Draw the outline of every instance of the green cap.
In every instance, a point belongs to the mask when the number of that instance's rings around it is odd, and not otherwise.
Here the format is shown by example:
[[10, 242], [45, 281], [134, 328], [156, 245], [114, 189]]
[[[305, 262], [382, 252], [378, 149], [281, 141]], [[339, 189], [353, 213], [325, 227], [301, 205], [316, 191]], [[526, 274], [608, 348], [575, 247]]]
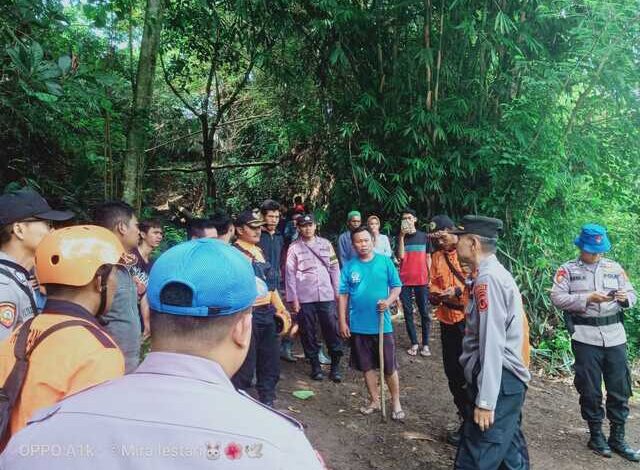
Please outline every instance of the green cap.
[[350, 220], [355, 217], [361, 217], [361, 213], [360, 212], [356, 210], [353, 210], [349, 212], [347, 216], [347, 220]]

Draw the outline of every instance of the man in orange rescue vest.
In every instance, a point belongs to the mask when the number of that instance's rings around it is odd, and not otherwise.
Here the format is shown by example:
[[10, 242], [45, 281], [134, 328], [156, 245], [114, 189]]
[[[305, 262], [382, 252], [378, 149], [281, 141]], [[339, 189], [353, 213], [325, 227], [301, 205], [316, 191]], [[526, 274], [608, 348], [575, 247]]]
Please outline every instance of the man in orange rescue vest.
[[[440, 324], [443, 363], [449, 386], [460, 420], [463, 418], [467, 401], [466, 383], [463, 369], [459, 362], [459, 358], [462, 353], [462, 345], [465, 327], [465, 317], [464, 312], [469, 300], [469, 294], [465, 281], [467, 277], [459, 263], [456, 247], [458, 237], [450, 232], [456, 228], [453, 222], [447, 215], [436, 215], [430, 222], [430, 237], [434, 242], [436, 250], [432, 255], [431, 273], [429, 287], [429, 299], [431, 304], [435, 306], [435, 315]], [[460, 440], [461, 424], [458, 430], [447, 432], [447, 442], [457, 446]]]
[[[16, 362], [14, 349], [22, 328], [29, 328], [28, 339], [26, 347], [29, 364], [22, 388], [11, 414], [10, 434], [14, 434], [25, 426], [35, 411], [54, 404], [70, 394], [124, 374], [124, 358], [116, 344], [103, 329], [97, 318], [109, 308], [117, 288], [116, 265], [124, 252], [122, 245], [112, 233], [106, 229], [94, 226], [76, 226], [61, 229], [48, 234], [38, 246], [35, 255], [36, 275], [41, 285], [46, 286], [48, 298], [42, 313], [25, 323], [0, 345], [0, 383], [6, 384]], [[46, 335], [46, 339], [39, 341], [40, 337]]]

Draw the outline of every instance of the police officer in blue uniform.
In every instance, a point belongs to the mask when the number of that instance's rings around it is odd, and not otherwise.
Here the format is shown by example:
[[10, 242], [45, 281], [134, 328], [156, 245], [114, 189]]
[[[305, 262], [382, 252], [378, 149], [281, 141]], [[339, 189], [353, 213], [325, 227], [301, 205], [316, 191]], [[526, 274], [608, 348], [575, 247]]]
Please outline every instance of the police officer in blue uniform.
[[[612, 450], [629, 461], [640, 462], [640, 453], [629, 446], [625, 440], [625, 425], [629, 412], [628, 400], [632, 392], [632, 386], [627, 356], [626, 335], [623, 323], [623, 310], [634, 306], [638, 298], [624, 270], [618, 263], [602, 256], [612, 248], [605, 228], [594, 223], [583, 226], [580, 234], [573, 243], [580, 249], [579, 257], [562, 265], [556, 273], [550, 298], [555, 306], [563, 310], [572, 341], [572, 348], [575, 358], [575, 385], [580, 397], [581, 414], [588, 424], [590, 432], [588, 447], [598, 454], [607, 458], [612, 456]], [[602, 430], [602, 423], [606, 414], [602, 404], [602, 382], [603, 378], [607, 392], [606, 415], [610, 422], [610, 435], [607, 443]]]
[[251, 343], [252, 306], [257, 296], [257, 282], [251, 265], [239, 251], [217, 240], [198, 239], [175, 246], [159, 257], [150, 273], [148, 293], [151, 310], [151, 351], [135, 372], [124, 377], [86, 390], [36, 414], [27, 427], [13, 437], [0, 459], [0, 469], [51, 470], [77, 468], [96, 470], [131, 469], [258, 469], [319, 470], [325, 467], [307, 440], [299, 423], [235, 390], [229, 378], [241, 367]]

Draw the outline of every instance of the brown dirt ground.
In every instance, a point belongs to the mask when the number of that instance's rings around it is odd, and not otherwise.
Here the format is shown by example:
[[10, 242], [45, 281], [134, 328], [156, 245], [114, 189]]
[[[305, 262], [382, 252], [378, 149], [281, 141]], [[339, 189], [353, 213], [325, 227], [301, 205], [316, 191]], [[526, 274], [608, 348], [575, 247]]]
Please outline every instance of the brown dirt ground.
[[[361, 375], [352, 370], [346, 371], [344, 383], [336, 384], [329, 381], [315, 382], [308, 378], [308, 365], [300, 358], [296, 364], [283, 364], [277, 407], [290, 414], [303, 423], [308, 437], [314, 446], [323, 456], [329, 468], [335, 470], [392, 469], [452, 469], [456, 449], [443, 441], [447, 427], [455, 423], [455, 410], [446, 382], [442, 365], [438, 323], [433, 323], [431, 348], [433, 354], [430, 358], [410, 357], [404, 352], [409, 346], [403, 322], [396, 320], [395, 329], [397, 342], [402, 404], [408, 415], [404, 423], [382, 422], [379, 414], [362, 416], [357, 410], [366, 402], [367, 392]], [[533, 376], [524, 409], [524, 429], [528, 445], [533, 469], [636, 469], [640, 467], [615, 456], [611, 460], [598, 457], [586, 448], [588, 434], [586, 425], [580, 416], [577, 395], [569, 379], [559, 381]], [[632, 445], [640, 444], [640, 430], [638, 424], [639, 406], [633, 403], [627, 429], [628, 439]], [[291, 392], [298, 389], [313, 390], [316, 395], [309, 400], [301, 401], [292, 396]], [[407, 433], [417, 433], [421, 439], [409, 439]], [[296, 341], [295, 352], [301, 353], [301, 346]]]

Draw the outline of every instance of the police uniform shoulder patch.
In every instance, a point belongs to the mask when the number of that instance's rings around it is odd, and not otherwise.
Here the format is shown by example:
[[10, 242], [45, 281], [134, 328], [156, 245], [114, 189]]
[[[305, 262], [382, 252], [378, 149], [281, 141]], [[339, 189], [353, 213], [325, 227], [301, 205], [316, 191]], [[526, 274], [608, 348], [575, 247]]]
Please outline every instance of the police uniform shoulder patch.
[[488, 297], [488, 285], [485, 283], [481, 284], [477, 284], [474, 289], [474, 296], [479, 313], [486, 313], [488, 309], [489, 304]]
[[14, 325], [16, 318], [16, 304], [8, 302], [4, 302], [0, 304], [0, 324], [8, 329]]
[[561, 283], [566, 279], [569, 277], [567, 270], [564, 266], [561, 266], [557, 271], [554, 280], [557, 284]]

